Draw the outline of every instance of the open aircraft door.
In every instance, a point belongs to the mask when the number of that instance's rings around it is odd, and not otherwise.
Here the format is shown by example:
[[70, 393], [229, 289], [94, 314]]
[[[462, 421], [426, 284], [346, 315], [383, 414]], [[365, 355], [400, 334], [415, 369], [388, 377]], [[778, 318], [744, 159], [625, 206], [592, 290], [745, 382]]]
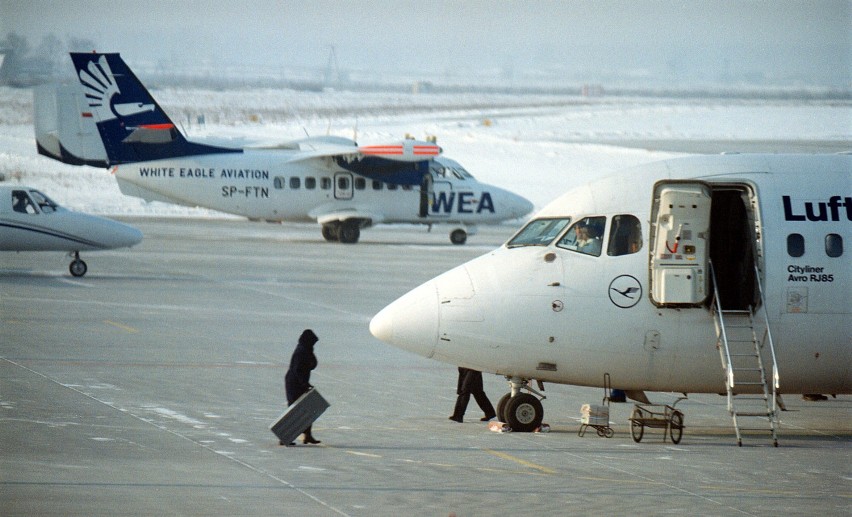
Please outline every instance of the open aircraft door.
[[650, 293], [652, 302], [658, 306], [695, 306], [703, 303], [708, 296], [709, 272], [709, 248], [712, 190], [705, 182], [695, 182], [666, 181], [655, 184], [651, 221], [650, 250]]

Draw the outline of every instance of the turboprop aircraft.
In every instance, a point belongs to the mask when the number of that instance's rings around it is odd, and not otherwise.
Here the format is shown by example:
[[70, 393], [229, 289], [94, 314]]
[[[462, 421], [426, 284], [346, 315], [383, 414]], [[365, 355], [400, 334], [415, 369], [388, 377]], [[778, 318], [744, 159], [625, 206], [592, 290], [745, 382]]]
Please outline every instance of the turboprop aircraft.
[[[574, 188], [541, 210], [503, 246], [424, 283], [384, 308], [370, 322], [370, 333], [387, 343], [436, 360], [506, 376], [512, 389], [498, 403], [498, 416], [515, 431], [531, 431], [543, 422], [542, 395], [531, 386], [530, 380], [585, 386], [616, 386], [640, 402], [650, 403], [645, 392], [726, 393], [739, 445], [743, 423], [756, 416], [777, 445], [776, 429], [780, 394], [849, 394], [852, 387], [852, 306], [849, 302], [851, 272], [848, 245], [852, 237], [852, 155], [731, 155], [679, 158], [646, 165]], [[637, 405], [630, 423], [634, 438], [643, 430], [642, 408]], [[676, 410], [670, 424], [682, 430], [683, 414]]]
[[521, 196], [475, 180], [459, 163], [440, 156], [442, 149], [433, 141], [406, 140], [390, 144], [358, 145], [354, 140], [331, 136], [308, 138], [272, 148], [239, 149], [187, 141], [118, 54], [71, 53], [83, 94], [72, 94], [62, 88], [43, 88], [36, 90], [35, 128], [39, 153], [74, 165], [98, 165], [111, 168], [123, 193], [149, 200], [204, 207], [256, 219], [272, 221], [318, 221], [325, 240], [353, 243], [358, 241], [361, 229], [380, 223], [449, 224], [451, 242], [462, 245], [479, 224], [493, 224], [522, 217], [532, 211], [532, 204]]
[[79, 256], [79, 251], [109, 249], [133, 246], [142, 240], [142, 233], [134, 227], [104, 218], [69, 210], [60, 206], [38, 190], [21, 186], [0, 186], [0, 251], [68, 251], [75, 259], [70, 263], [69, 270], [74, 277], [84, 276], [87, 270], [87, 265]]

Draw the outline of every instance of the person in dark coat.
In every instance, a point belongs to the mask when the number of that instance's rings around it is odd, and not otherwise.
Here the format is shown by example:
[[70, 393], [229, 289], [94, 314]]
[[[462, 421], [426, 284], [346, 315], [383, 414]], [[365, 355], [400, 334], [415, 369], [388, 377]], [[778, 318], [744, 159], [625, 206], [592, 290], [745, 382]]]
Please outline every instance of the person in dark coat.
[[[298, 344], [293, 352], [288, 370], [285, 376], [285, 386], [288, 405], [292, 405], [298, 398], [311, 389], [310, 378], [311, 371], [317, 367], [318, 362], [314, 352], [314, 346], [319, 339], [311, 329], [305, 329], [299, 338]], [[318, 444], [322, 442], [313, 438], [310, 425], [303, 433], [303, 444]]]
[[458, 367], [459, 375], [457, 387], [457, 399], [453, 415], [448, 418], [459, 423], [463, 423], [463, 417], [471, 395], [475, 398], [476, 402], [486, 415], [479, 420], [484, 421], [488, 421], [495, 417], [496, 413], [494, 408], [484, 392], [482, 374], [478, 371], [461, 367]]

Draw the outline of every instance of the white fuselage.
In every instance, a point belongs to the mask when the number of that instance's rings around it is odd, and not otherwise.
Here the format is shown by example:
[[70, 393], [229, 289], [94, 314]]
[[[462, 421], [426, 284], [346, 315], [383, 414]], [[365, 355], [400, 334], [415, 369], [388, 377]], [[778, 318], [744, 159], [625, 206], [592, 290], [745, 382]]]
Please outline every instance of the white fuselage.
[[424, 223], [489, 224], [520, 217], [531, 211], [532, 205], [521, 197], [499, 188], [478, 182], [469, 175], [459, 177], [449, 172], [445, 177], [434, 177], [425, 212], [421, 213], [421, 186], [406, 187], [366, 178], [342, 169], [330, 158], [287, 161], [295, 155], [285, 151], [246, 150], [242, 153], [214, 154], [120, 165], [114, 171], [123, 193], [147, 199], [204, 207], [251, 218], [279, 221], [321, 221], [327, 213], [342, 218], [347, 214], [376, 223]]
[[[764, 291], [763, 301], [755, 302], [767, 316], [777, 355], [781, 393], [849, 393], [852, 388], [852, 315], [849, 250], [852, 239], [852, 156], [749, 156], [694, 157], [651, 164], [574, 189], [550, 204], [532, 219], [568, 220], [562, 230], [541, 243], [503, 246], [421, 285], [384, 309], [371, 321], [371, 332], [383, 341], [434, 359], [508, 376], [578, 385], [601, 386], [607, 373], [614, 387], [631, 390], [724, 393], [725, 387], [714, 320], [708, 301], [714, 289], [698, 256], [716, 230], [716, 261], [738, 265], [738, 257], [751, 249]], [[746, 200], [742, 220], [751, 242], [724, 238], [720, 230], [738, 216], [723, 212], [715, 215], [709, 231], [685, 233], [682, 226], [664, 229], [666, 217], [656, 218], [653, 209], [657, 185], [680, 187], [684, 180], [696, 180], [713, 192], [714, 202], [730, 191]], [[571, 224], [584, 218], [601, 222], [603, 249], [599, 256], [578, 252], [575, 245], [565, 245]], [[614, 222], [627, 214], [642, 227], [636, 250], [613, 253]], [[747, 284], [748, 270], [734, 274], [732, 267], [716, 282], [736, 294], [739, 284]], [[686, 296], [687, 303], [660, 303], [668, 296]], [[660, 265], [660, 257], [683, 264]]]
[[[69, 210], [55, 204], [38, 191], [25, 187], [8, 187], [0, 187], [0, 251], [65, 251], [74, 252], [87, 250], [108, 249], [133, 246], [142, 240], [142, 233], [134, 227], [104, 218]], [[14, 199], [20, 195], [25, 196], [25, 204], [15, 207]]]

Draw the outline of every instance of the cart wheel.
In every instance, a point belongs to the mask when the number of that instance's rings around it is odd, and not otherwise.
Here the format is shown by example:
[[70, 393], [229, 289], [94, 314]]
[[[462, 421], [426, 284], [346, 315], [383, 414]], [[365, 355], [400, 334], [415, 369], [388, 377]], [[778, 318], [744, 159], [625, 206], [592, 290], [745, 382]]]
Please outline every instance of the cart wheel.
[[599, 427], [597, 428], [596, 429], [597, 435], [600, 437], [604, 437], [605, 435], [604, 429]]
[[682, 438], [683, 426], [683, 417], [682, 413], [678, 411], [674, 411], [671, 416], [669, 430], [671, 439], [674, 444], [678, 444]]
[[636, 443], [640, 442], [643, 436], [644, 432], [644, 425], [637, 420], [641, 418], [641, 412], [642, 411], [635, 407], [631, 416], [631, 434], [633, 439]]
[[607, 426], [604, 430], [604, 434], [606, 438], [612, 438], [614, 435], [614, 431], [612, 428], [608, 427]]

